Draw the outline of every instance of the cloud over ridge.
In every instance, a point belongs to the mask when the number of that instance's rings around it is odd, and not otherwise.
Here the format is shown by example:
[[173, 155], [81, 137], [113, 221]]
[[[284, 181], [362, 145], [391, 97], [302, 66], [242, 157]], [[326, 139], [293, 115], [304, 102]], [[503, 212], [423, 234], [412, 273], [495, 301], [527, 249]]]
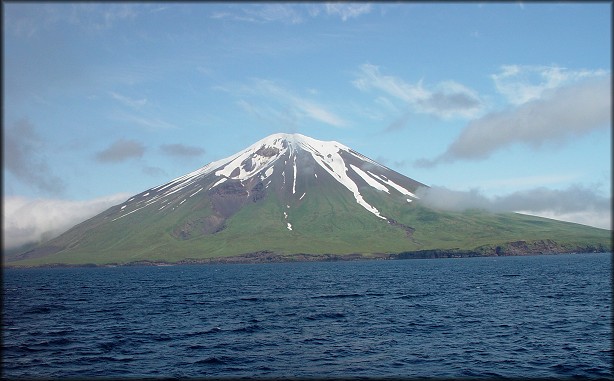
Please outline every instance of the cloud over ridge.
[[108, 208], [125, 200], [129, 195], [125, 193], [120, 193], [83, 201], [76, 201], [56, 199], [34, 199], [18, 196], [3, 197], [3, 248], [8, 249], [17, 247], [27, 243], [38, 242], [51, 238], [62, 233], [74, 225], [103, 211]]
[[441, 186], [424, 187], [417, 190], [416, 195], [420, 198], [419, 202], [426, 206], [442, 210], [459, 211], [470, 209], [482, 209], [494, 212], [516, 212], [576, 222], [607, 229], [612, 229], [610, 217], [611, 206], [611, 197], [604, 197], [591, 188], [576, 184], [564, 189], [552, 189], [541, 187], [515, 192], [505, 195], [493, 197], [488, 197], [482, 194], [478, 188], [467, 191], [452, 190]]

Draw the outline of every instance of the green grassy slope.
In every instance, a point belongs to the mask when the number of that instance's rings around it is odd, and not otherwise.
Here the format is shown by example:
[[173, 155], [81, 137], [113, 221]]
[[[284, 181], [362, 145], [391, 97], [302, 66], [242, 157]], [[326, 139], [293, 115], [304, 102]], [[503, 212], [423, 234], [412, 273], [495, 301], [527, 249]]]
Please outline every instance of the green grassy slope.
[[[188, 199], [173, 210], [159, 210], [156, 206], [148, 207], [114, 221], [99, 216], [77, 226], [52, 242], [67, 249], [51, 255], [8, 263], [12, 265], [38, 265], [55, 263], [76, 264], [128, 263], [142, 260], [172, 262], [184, 259], [202, 259], [242, 255], [250, 252], [269, 251], [281, 254], [353, 254], [394, 253], [435, 249], [451, 249], [472, 250], [484, 245], [497, 246], [516, 241], [551, 240], [570, 247], [600, 244], [611, 249], [611, 231], [575, 224], [510, 213], [493, 214], [483, 211], [445, 212], [422, 207], [416, 202], [408, 203], [400, 196], [398, 200], [378, 197], [375, 190], [363, 192], [366, 200], [374, 205], [385, 215], [395, 219], [399, 224], [390, 224], [376, 217], [359, 205], [347, 190], [321, 183], [316, 191], [307, 190], [307, 195], [301, 200], [273, 192], [258, 202], [250, 202], [224, 223], [226, 228], [214, 234], [204, 233], [193, 227], [202, 225], [203, 217], [211, 214], [210, 204], [206, 197]], [[192, 226], [191, 233], [183, 238], [177, 232]], [[287, 228], [288, 221], [292, 226], [292, 231]]]
[[[387, 199], [377, 198], [386, 202], [377, 204], [382, 213], [407, 226], [415, 228], [413, 235], [413, 240], [416, 245], [412, 250], [442, 249], [458, 248], [465, 250], [473, 249], [480, 246], [497, 244], [523, 240], [528, 241], [549, 239], [562, 244], [588, 245], [600, 243], [611, 247], [612, 232], [608, 230], [549, 219], [514, 213], [494, 213], [482, 210], [468, 210], [455, 212], [431, 209], [414, 202], [407, 206], [399, 207], [400, 204]], [[374, 191], [366, 190], [364, 198], [371, 202], [375, 200]]]

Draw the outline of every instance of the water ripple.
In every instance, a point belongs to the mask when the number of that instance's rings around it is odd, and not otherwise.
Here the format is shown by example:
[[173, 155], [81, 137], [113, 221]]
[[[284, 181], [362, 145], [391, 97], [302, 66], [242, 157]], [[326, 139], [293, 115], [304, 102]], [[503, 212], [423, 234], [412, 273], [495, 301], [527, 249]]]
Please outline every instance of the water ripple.
[[2, 324], [2, 370], [6, 378], [176, 377], [239, 377], [308, 378], [312, 377], [561, 378], [612, 378], [612, 351], [610, 255], [584, 254], [579, 255], [436, 260], [195, 266], [8, 270], [4, 273]]

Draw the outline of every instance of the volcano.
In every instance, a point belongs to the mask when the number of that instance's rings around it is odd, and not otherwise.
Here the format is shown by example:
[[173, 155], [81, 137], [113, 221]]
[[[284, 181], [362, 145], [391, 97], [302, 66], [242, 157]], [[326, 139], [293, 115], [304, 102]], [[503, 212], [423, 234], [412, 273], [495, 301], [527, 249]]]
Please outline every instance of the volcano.
[[485, 211], [445, 212], [421, 206], [416, 190], [426, 185], [392, 170], [338, 142], [317, 140], [303, 135], [279, 133], [266, 137], [234, 155], [208, 164], [190, 173], [144, 191], [28, 251], [10, 258], [8, 264], [118, 264], [152, 262], [177, 263], [230, 260], [247, 261], [337, 258], [394, 258], [415, 255], [499, 255], [519, 252], [604, 251], [611, 248], [610, 231], [513, 213], [489, 213]]

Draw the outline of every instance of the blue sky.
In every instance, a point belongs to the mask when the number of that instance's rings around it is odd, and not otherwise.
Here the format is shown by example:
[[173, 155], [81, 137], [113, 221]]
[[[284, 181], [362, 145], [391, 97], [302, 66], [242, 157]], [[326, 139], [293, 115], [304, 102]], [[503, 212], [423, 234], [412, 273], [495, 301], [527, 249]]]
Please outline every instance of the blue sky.
[[336, 140], [432, 188], [428, 201], [445, 200], [446, 207], [477, 205], [499, 210], [517, 210], [611, 229], [611, 4], [607, 3], [115, 3], [4, 3], [3, 8], [4, 89], [3, 160], [4, 233], [12, 245], [58, 232], [130, 196], [232, 154], [275, 132], [297, 132], [322, 140]]

